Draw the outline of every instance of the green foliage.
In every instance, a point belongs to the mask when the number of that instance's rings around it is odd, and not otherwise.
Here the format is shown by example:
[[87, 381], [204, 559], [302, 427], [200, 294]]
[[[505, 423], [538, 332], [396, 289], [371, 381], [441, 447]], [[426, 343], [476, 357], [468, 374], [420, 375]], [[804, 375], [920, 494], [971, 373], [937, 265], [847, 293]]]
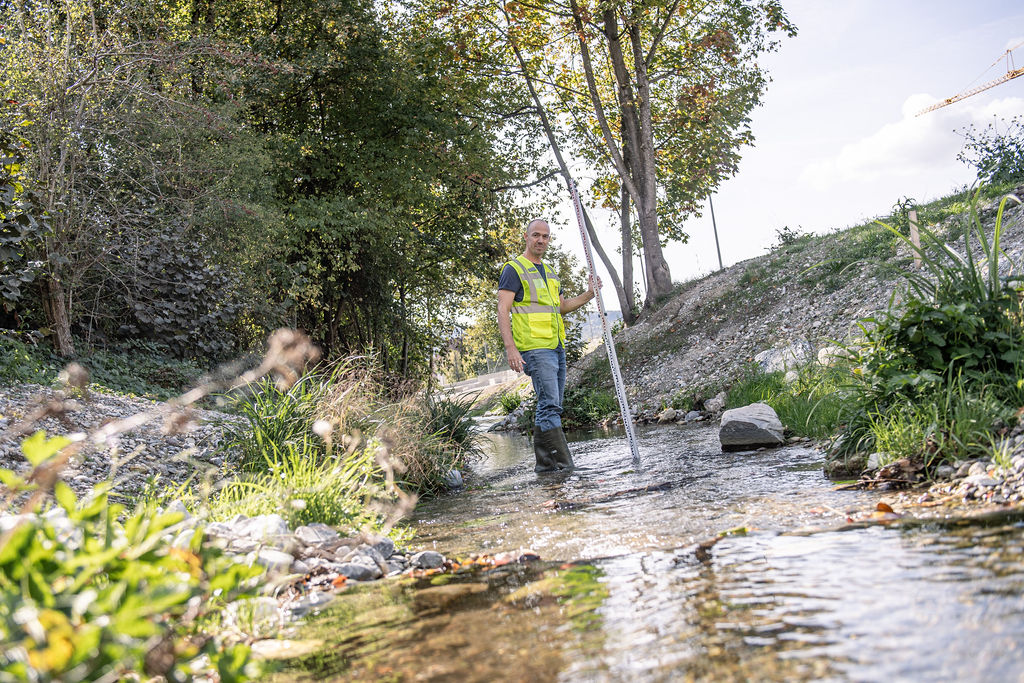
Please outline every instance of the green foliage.
[[65, 363], [51, 352], [37, 344], [4, 334], [0, 334], [0, 385], [28, 382], [42, 384], [47, 384], [53, 381]]
[[896, 201], [892, 208], [892, 212], [890, 216], [890, 223], [901, 235], [910, 235], [910, 229], [909, 212], [916, 206], [916, 200], [908, 196], [904, 196]]
[[[999, 421], [1008, 420], [1011, 409], [1019, 407], [1022, 394], [1019, 378], [1024, 367], [1024, 318], [1022, 314], [1020, 277], [1001, 275], [999, 267], [1005, 199], [1000, 203], [991, 239], [986, 235], [976, 208], [972, 207], [968, 233], [964, 237], [964, 254], [957, 253], [929, 230], [922, 230], [920, 255], [926, 272], [908, 272], [904, 304], [863, 322], [864, 340], [854, 351], [852, 361], [859, 369], [854, 387], [855, 409], [845, 430], [844, 450], [878, 450], [883, 444], [899, 453], [954, 458], [989, 445], [980, 437]], [[898, 236], [913, 249], [907, 237]], [[980, 260], [971, 250], [980, 250]]]
[[[227, 680], [247, 680], [248, 647], [241, 645], [226, 647], [208, 633], [206, 627], [226, 603], [244, 594], [262, 569], [233, 564], [217, 550], [203, 545], [200, 527], [185, 548], [170, 548], [165, 536], [179, 532], [182, 515], [143, 507], [130, 514], [100, 493], [80, 504], [67, 486], [58, 481], [54, 493], [62, 512], [24, 518], [4, 536], [0, 551], [0, 676], [9, 681], [85, 681], [125, 679], [134, 675], [161, 676], [169, 680], [192, 680], [189, 662], [204, 653]], [[25, 455], [36, 467], [50, 460], [69, 441], [60, 438], [48, 439], [40, 432], [22, 442]], [[5, 486], [16, 491], [34, 488], [9, 470], [0, 470]]]
[[[194, 362], [172, 358], [169, 349], [153, 342], [130, 341], [117, 347], [95, 350], [80, 356], [74, 360], [90, 371], [91, 385], [118, 393], [125, 393], [160, 400], [165, 400], [177, 395], [201, 376], [202, 370]], [[48, 385], [54, 383], [68, 359], [61, 359], [44, 345], [31, 343], [31, 335], [0, 335], [0, 385], [27, 382]]]
[[253, 515], [280, 513], [292, 527], [317, 522], [355, 531], [379, 528], [382, 518], [378, 513], [370, 511], [372, 502], [391, 498], [383, 489], [384, 477], [376, 458], [380, 443], [371, 439], [365, 446], [337, 454], [325, 453], [320, 443], [287, 441], [280, 445], [270, 442], [263, 453], [265, 471], [228, 481], [210, 503], [211, 515], [216, 519], [228, 519], [237, 514]]
[[686, 412], [693, 410], [699, 410], [703, 408], [704, 401], [718, 393], [722, 387], [716, 385], [698, 385], [700, 386], [689, 387], [678, 390], [672, 395], [667, 403], [667, 407]]
[[[987, 184], [1018, 183], [1024, 180], [1024, 120], [1019, 116], [1014, 116], [1008, 121], [995, 121], [982, 130], [978, 130], [972, 124], [960, 132], [965, 141], [964, 148], [957, 154], [957, 159], [977, 169], [977, 179]], [[1000, 132], [1000, 122], [1004, 128]]]
[[619, 407], [615, 395], [609, 391], [582, 387], [566, 390], [563, 405], [562, 421], [564, 429], [580, 429], [593, 426], [618, 413]]
[[515, 411], [523, 402], [523, 397], [518, 391], [510, 390], [501, 393], [499, 397], [499, 403], [502, 413], [507, 415]]
[[484, 456], [479, 434], [476, 430], [472, 415], [476, 394], [461, 397], [429, 395], [424, 397], [421, 412], [421, 443], [406, 460], [406, 466], [411, 465], [410, 460], [415, 460], [415, 466], [410, 467], [403, 480], [406, 485], [420, 493], [435, 493], [444, 489], [444, 476], [452, 470], [463, 470], [473, 461]]
[[[273, 468], [281, 452], [315, 443], [312, 425], [320, 402], [326, 393], [323, 375], [309, 372], [287, 389], [283, 390], [267, 379], [257, 382], [246, 395], [234, 398], [235, 412], [246, 420], [246, 424], [229, 428], [225, 448], [240, 453], [238, 465], [243, 472], [265, 472]], [[314, 459], [321, 459], [318, 454]]]
[[6, 314], [12, 313], [23, 294], [23, 290], [33, 282], [42, 270], [44, 262], [33, 258], [42, 250], [43, 239], [49, 234], [49, 223], [39, 197], [31, 190], [25, 187], [24, 168], [26, 163], [28, 145], [27, 141], [14, 135], [11, 131], [0, 128], [0, 309]]

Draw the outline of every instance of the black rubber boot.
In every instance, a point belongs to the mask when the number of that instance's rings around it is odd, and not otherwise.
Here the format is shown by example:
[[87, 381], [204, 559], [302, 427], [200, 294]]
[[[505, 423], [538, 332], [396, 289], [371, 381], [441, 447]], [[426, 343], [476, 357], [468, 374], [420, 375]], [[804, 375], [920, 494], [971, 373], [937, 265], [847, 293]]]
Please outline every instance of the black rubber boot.
[[557, 430], [548, 430], [543, 432], [535, 425], [533, 434], [534, 448], [536, 458], [535, 473], [549, 472], [553, 472], [559, 469], [556, 459], [557, 453], [552, 439], [553, 433]]
[[554, 460], [559, 469], [568, 470], [576, 469], [563, 429], [559, 427], [549, 431], [553, 432], [552, 441], [555, 452]]

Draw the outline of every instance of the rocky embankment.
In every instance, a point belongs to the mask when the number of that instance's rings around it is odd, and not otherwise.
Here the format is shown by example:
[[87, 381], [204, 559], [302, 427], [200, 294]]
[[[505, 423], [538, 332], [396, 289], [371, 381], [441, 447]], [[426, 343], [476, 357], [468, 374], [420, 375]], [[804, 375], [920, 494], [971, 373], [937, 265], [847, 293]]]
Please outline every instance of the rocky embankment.
[[[191, 410], [183, 422], [157, 418], [132, 428], [100, 445], [84, 438], [82, 446], [62, 471], [62, 478], [79, 497], [87, 495], [99, 481], [110, 480], [113, 484], [111, 495], [131, 502], [142, 493], [149, 482], [155, 480], [159, 488], [178, 486], [199, 476], [217, 476], [230, 463], [231, 455], [224, 447], [228, 430], [239, 423], [237, 417], [216, 411]], [[84, 436], [111, 422], [148, 412], [160, 413], [161, 403], [142, 398], [95, 392], [81, 393], [72, 398], [47, 387], [27, 384], [0, 388], [0, 467], [22, 473], [30, 468], [21, 451], [22, 432], [32, 433], [43, 429], [48, 436], [78, 434]]]
[[[737, 378], [745, 365], [760, 360], [764, 369], [780, 369], [779, 361], [784, 350], [795, 349], [804, 363], [816, 358], [821, 350], [858, 336], [860, 320], [886, 307], [904, 282], [897, 271], [912, 268], [912, 250], [901, 244], [894, 250], [879, 238], [879, 230], [854, 229], [834, 234], [791, 239], [766, 254], [680, 286], [678, 294], [646, 318], [615, 336], [627, 392], [639, 418], [652, 419], [677, 393], [694, 391], [707, 400]], [[1004, 217], [1002, 245], [1008, 258], [1000, 266], [1024, 262], [1024, 207], [1009, 203]], [[600, 371], [607, 358], [600, 346], [569, 371], [566, 387], [611, 383]], [[966, 216], [954, 216], [931, 228], [962, 254], [964, 241], [957, 236]], [[980, 207], [990, 236], [998, 203], [995, 199]], [[1024, 199], [1024, 185], [1015, 194]]]

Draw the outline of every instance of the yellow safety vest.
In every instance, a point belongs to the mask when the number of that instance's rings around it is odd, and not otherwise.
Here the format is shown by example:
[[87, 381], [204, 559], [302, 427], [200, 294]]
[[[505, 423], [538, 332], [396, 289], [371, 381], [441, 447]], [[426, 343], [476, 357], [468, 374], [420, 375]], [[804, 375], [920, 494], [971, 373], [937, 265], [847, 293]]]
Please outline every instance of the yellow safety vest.
[[524, 294], [522, 302], [514, 302], [511, 311], [512, 332], [515, 345], [520, 352], [541, 348], [555, 349], [566, 337], [564, 322], [559, 311], [559, 301], [560, 283], [556, 275], [551, 269], [546, 267], [546, 281], [536, 265], [522, 255], [506, 263], [515, 269], [522, 283]]

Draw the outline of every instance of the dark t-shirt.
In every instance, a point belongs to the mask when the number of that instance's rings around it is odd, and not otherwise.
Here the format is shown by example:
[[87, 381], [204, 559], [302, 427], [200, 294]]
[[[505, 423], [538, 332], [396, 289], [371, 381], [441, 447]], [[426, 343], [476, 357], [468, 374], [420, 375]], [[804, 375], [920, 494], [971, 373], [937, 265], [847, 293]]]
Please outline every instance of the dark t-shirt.
[[[506, 290], [514, 292], [514, 301], [521, 302], [524, 297], [524, 292], [521, 280], [517, 271], [510, 265], [506, 264], [501, 273], [499, 283], [499, 290]], [[538, 269], [546, 283], [546, 274], [544, 264], [537, 264]]]

